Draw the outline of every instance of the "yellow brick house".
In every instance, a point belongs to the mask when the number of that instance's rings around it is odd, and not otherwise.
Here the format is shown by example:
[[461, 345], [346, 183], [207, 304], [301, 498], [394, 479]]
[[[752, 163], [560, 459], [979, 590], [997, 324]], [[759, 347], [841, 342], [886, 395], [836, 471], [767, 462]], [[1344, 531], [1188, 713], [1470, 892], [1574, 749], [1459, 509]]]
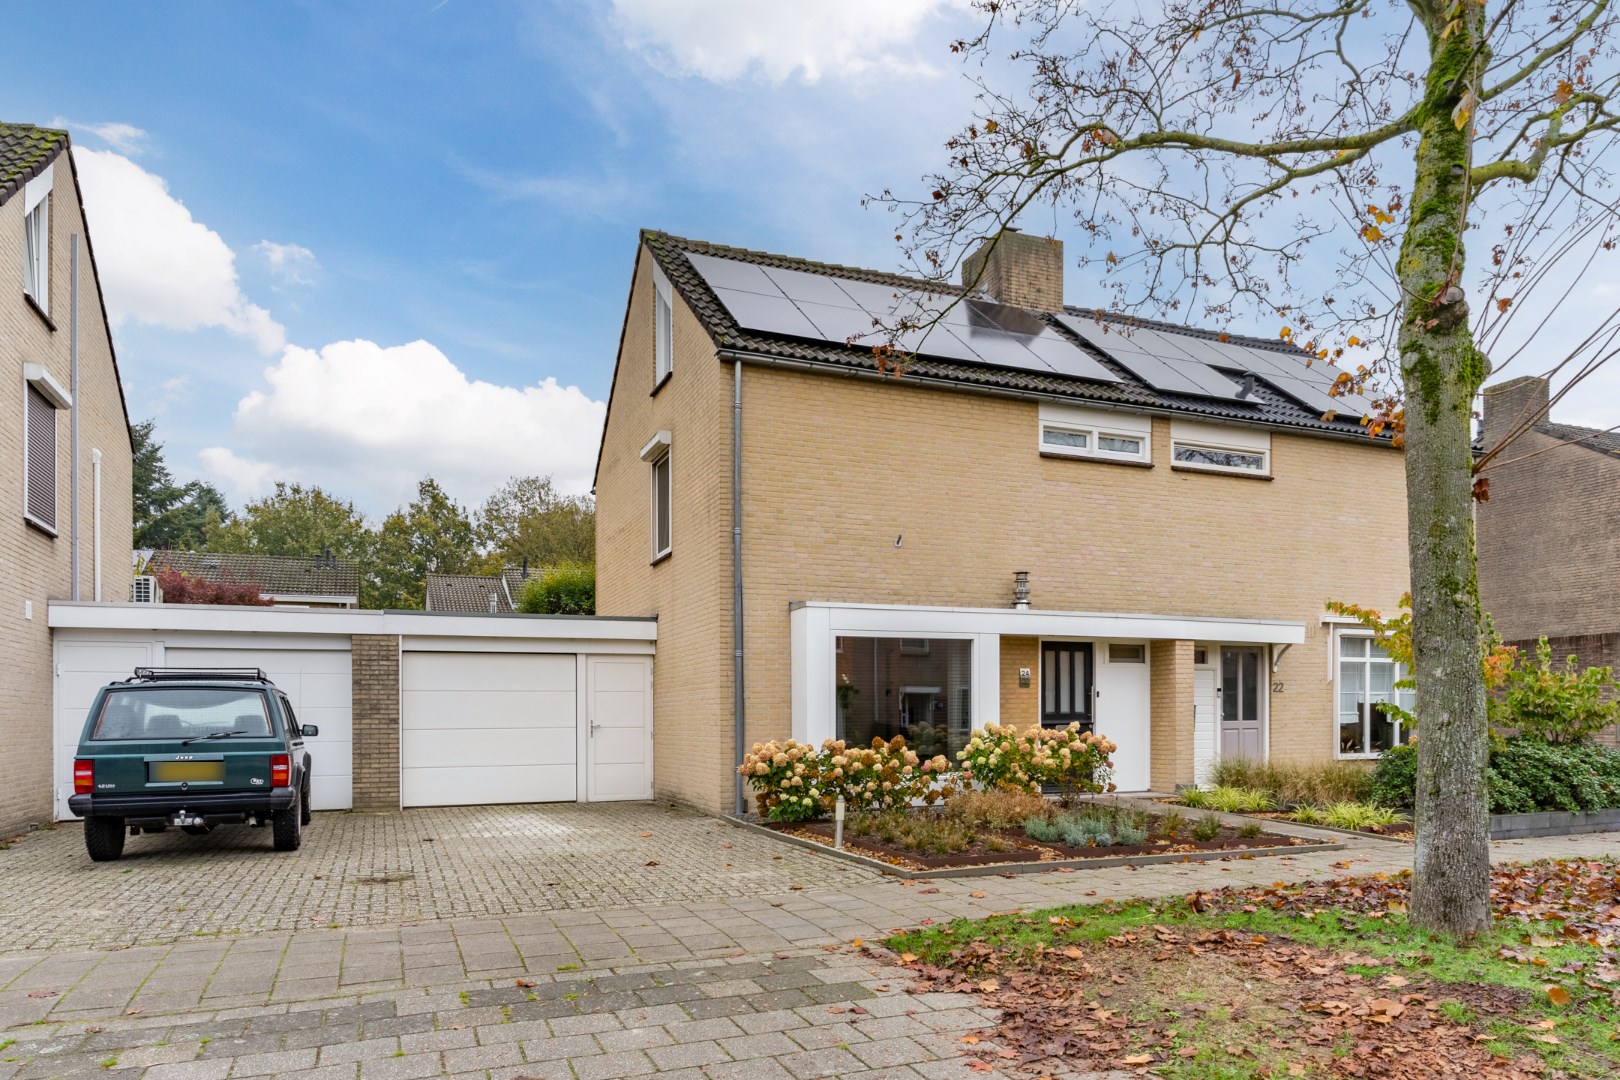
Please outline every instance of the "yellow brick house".
[[[1085, 724], [1118, 742], [1115, 777], [1122, 790], [1163, 790], [1203, 781], [1220, 754], [1302, 760], [1369, 757], [1406, 736], [1381, 708], [1400, 672], [1357, 627], [1325, 614], [1330, 599], [1391, 608], [1408, 585], [1401, 454], [1358, 422], [1367, 403], [1324, 393], [1332, 375], [1284, 343], [1140, 321], [1125, 323], [1064, 303], [1061, 243], [1013, 232], [968, 262], [974, 292], [934, 289], [907, 278], [649, 233], [640, 236], [597, 472], [598, 612], [658, 617], [654, 718], [655, 792], [716, 812], [737, 806], [736, 755], [760, 739], [905, 736], [922, 751], [954, 754], [972, 729], [988, 723]], [[920, 299], [943, 316], [931, 330], [901, 339], [909, 357], [898, 374], [872, 353], [872, 325]]]

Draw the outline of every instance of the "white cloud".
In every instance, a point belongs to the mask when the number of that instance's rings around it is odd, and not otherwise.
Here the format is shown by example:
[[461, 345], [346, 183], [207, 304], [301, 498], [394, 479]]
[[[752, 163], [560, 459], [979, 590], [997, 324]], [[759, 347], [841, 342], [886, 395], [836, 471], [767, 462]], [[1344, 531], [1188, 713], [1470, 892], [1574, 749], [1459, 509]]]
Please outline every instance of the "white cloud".
[[777, 84], [800, 72], [806, 81], [816, 81], [826, 74], [857, 75], [876, 70], [887, 72], [936, 70], [933, 63], [909, 49], [925, 23], [941, 13], [965, 8], [965, 0], [819, 0], [815, 2], [765, 3], [758, 0], [613, 0], [616, 22], [628, 45], [649, 51], [664, 66], [680, 74], [693, 74], [722, 83], [755, 73]]
[[96, 248], [97, 265], [111, 321], [115, 327], [126, 321], [184, 331], [216, 326], [251, 340], [265, 353], [274, 353], [286, 343], [284, 329], [262, 308], [250, 302], [240, 290], [233, 251], [216, 232], [194, 219], [184, 204], [170, 194], [164, 181], [118, 153], [75, 148], [74, 152]]
[[281, 285], [313, 285], [313, 274], [320, 266], [312, 250], [297, 244], [285, 244], [263, 240], [253, 246], [253, 251], [262, 256], [271, 273]]
[[124, 122], [90, 123], [80, 123], [58, 117], [51, 123], [57, 127], [65, 127], [75, 131], [87, 133], [103, 141], [120, 153], [130, 156], [137, 156], [149, 149], [150, 134], [143, 129]]
[[423, 340], [391, 347], [356, 339], [330, 344], [317, 351], [293, 346], [264, 374], [269, 387], [242, 398], [234, 414], [233, 447], [209, 447], [199, 454], [204, 467], [239, 499], [261, 494], [277, 479], [318, 483], [345, 494], [366, 492], [367, 512], [382, 513], [410, 497], [419, 478], [430, 473], [465, 502], [477, 502], [511, 475], [552, 474], [563, 489], [581, 493], [589, 487], [606, 406], [573, 386], [562, 386], [553, 378], [522, 388], [469, 379], [441, 350]]

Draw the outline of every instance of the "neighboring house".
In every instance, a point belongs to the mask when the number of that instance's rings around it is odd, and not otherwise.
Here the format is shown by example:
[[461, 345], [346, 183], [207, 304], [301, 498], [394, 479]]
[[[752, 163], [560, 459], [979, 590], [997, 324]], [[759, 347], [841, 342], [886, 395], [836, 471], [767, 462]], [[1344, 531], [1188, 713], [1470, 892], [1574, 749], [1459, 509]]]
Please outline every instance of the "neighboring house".
[[46, 622], [46, 601], [128, 596], [131, 535], [131, 446], [128, 420], [67, 133], [24, 124], [0, 123], [0, 285], [0, 347], [0, 571], [5, 597], [0, 610], [0, 712], [0, 836], [29, 821], [47, 820], [52, 804], [52, 645]]
[[868, 344], [847, 344], [922, 285], [907, 278], [644, 233], [637, 254], [596, 476], [598, 612], [657, 617], [655, 790], [712, 811], [733, 808], [738, 749], [769, 738], [857, 740], [904, 734], [925, 749], [954, 754], [972, 729], [989, 722], [1091, 725], [1118, 742], [1117, 780], [1122, 790], [1166, 789], [1206, 779], [1218, 753], [1285, 759], [1367, 758], [1406, 736], [1381, 710], [1399, 673], [1356, 625], [1323, 614], [1329, 599], [1391, 610], [1409, 585], [1402, 455], [1357, 422], [1365, 403], [1324, 394], [1335, 373], [1283, 343], [1146, 323], [1130, 328], [1063, 304], [1061, 244], [1016, 233], [969, 263], [991, 297], [957, 303], [925, 340], [902, 340], [915, 355], [898, 375], [883, 371]]
[[431, 611], [481, 613], [511, 613], [515, 611], [524, 585], [529, 578], [541, 574], [544, 570], [507, 566], [500, 575], [460, 575], [431, 573], [427, 575], [425, 594], [425, 609]]
[[[1522, 377], [1484, 388], [1481, 447], [1488, 452], [1513, 430], [1526, 429], [1483, 470], [1489, 481], [1489, 499], [1476, 505], [1479, 586], [1482, 604], [1505, 642], [1533, 653], [1539, 637], [1547, 636], [1557, 663], [1574, 654], [1582, 666], [1620, 666], [1620, 433], [1553, 422], [1549, 416], [1549, 385], [1544, 378]], [[1620, 732], [1610, 728], [1600, 738], [1620, 746]]]
[[258, 587], [261, 597], [279, 606], [334, 608], [359, 608], [359, 576], [357, 567], [329, 555], [298, 557], [183, 551], [154, 551], [147, 562], [147, 574], [155, 577], [169, 569], [187, 576], [235, 584], [251, 584]]

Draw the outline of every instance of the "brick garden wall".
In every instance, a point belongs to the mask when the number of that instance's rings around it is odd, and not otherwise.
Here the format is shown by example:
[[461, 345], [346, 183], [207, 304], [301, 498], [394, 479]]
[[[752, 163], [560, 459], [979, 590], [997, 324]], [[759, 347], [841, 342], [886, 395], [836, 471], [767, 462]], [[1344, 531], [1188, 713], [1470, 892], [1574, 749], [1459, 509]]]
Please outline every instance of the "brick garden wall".
[[353, 805], [356, 810], [394, 810], [400, 807], [400, 638], [395, 635], [354, 635], [351, 640], [352, 653]]

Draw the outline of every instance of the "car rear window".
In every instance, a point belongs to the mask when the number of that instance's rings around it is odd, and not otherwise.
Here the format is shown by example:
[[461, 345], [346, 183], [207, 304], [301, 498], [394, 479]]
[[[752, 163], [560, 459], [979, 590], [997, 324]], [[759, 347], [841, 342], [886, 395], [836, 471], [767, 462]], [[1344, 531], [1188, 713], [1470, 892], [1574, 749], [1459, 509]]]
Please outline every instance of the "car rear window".
[[272, 734], [263, 692], [220, 687], [197, 688], [179, 687], [133, 687], [108, 691], [90, 737], [95, 740], [166, 740], [202, 737], [223, 732], [239, 732], [245, 735], [267, 736]]

